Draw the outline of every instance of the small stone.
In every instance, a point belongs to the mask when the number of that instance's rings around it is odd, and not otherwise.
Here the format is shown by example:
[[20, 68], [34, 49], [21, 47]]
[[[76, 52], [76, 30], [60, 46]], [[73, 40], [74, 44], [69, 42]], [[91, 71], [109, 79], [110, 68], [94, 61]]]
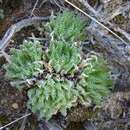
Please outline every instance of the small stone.
[[12, 108], [16, 109], [20, 108], [19, 107], [17, 103], [13, 103], [12, 106]]

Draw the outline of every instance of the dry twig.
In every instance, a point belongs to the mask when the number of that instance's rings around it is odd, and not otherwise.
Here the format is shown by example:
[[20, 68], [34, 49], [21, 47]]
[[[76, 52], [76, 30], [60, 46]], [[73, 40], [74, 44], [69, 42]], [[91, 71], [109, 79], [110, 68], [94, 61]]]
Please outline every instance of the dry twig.
[[124, 12], [129, 10], [130, 8], [130, 1], [126, 2], [126, 3], [122, 5], [117, 8], [115, 8], [112, 12], [108, 13], [107, 11], [103, 12], [101, 12], [103, 11], [99, 12], [100, 16], [100, 20], [101, 18], [102, 22], [104, 22], [104, 23], [109, 21], [112, 20], [112, 19], [120, 14], [124, 13]]
[[22, 119], [27, 117], [31, 115], [31, 113], [27, 113], [29, 114], [26, 114], [23, 116], [9, 123], [8, 124], [1, 127], [0, 126], [0, 130], [2, 130], [7, 127], [21, 120]]
[[124, 36], [129, 42], [130, 40], [130, 34], [128, 33], [124, 30], [120, 28], [120, 27], [113, 23], [107, 22], [111, 28], [115, 31], [120, 33], [120, 35], [121, 33], [123, 37]]
[[47, 17], [33, 17], [25, 19], [24, 19], [13, 25], [9, 28], [0, 42], [0, 51], [3, 51], [7, 46], [12, 38], [15, 34], [16, 33], [20, 31], [20, 30], [24, 28], [35, 24], [40, 22], [49, 20], [50, 16], [45, 16]]
[[[23, 120], [22, 124], [19, 130], [24, 130], [25, 128], [27, 117], [27, 115]], [[25, 116], [28, 112], [28, 109], [25, 114]]]
[[64, 0], [73, 7], [78, 10], [86, 16], [88, 17], [99, 25], [104, 28], [112, 34], [119, 39], [124, 43], [127, 44], [127, 42], [126, 42], [119, 36], [114, 32], [103, 24], [96, 19], [85, 12], [79, 8], [78, 7], [67, 0]]
[[44, 0], [40, 3], [39, 10], [43, 5], [43, 4], [47, 2], [49, 0]]
[[98, 11], [97, 11], [91, 6], [89, 4], [87, 0], [79, 0], [86, 8], [88, 10], [96, 16], [98, 15]]
[[39, 1], [40, 0], [36, 0], [36, 1], [33, 8], [31, 12], [31, 16], [35, 15], [33, 13], [36, 8], [37, 5]]

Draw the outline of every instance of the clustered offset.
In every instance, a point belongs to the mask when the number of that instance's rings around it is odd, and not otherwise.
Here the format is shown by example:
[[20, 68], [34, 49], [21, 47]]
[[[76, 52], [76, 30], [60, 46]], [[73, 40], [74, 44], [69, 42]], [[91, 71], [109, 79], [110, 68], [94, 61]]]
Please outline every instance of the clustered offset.
[[[64, 11], [53, 18], [45, 26], [46, 30], [50, 36], [50, 42], [47, 50], [43, 51], [42, 46], [39, 41], [26, 41], [21, 45], [19, 49], [11, 49], [11, 56], [10, 60], [11, 62], [5, 65], [6, 75], [10, 80], [17, 81], [30, 79], [37, 76], [42, 73], [46, 70], [47, 73], [45, 74], [43, 79], [37, 80], [35, 84], [32, 85], [28, 91], [28, 100], [27, 105], [29, 109], [33, 112], [38, 114], [40, 119], [44, 118], [48, 120], [55, 114], [60, 111], [64, 115], [66, 114], [68, 109], [77, 105], [78, 104], [86, 105], [91, 104], [99, 105], [105, 96], [109, 94], [112, 81], [110, 79], [110, 74], [108, 69], [107, 64], [103, 57], [95, 54], [90, 54], [83, 58], [83, 53], [81, 47], [76, 44], [80, 42], [85, 38], [85, 21], [78, 16], [76, 16], [73, 12], [69, 11]], [[19, 85], [17, 88], [21, 89], [24, 87]]]

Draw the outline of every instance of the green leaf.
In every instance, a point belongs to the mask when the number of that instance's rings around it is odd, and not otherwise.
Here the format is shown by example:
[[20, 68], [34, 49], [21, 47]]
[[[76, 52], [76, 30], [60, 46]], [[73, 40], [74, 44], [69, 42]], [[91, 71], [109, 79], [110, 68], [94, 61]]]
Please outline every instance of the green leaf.
[[60, 40], [71, 41], [83, 40], [82, 38], [86, 37], [85, 36], [85, 32], [84, 34], [85, 30], [84, 32], [85, 26], [86, 24], [84, 20], [80, 20], [82, 19], [80, 17], [75, 15], [74, 12], [70, 11], [63, 11], [62, 13], [58, 13], [56, 17], [51, 20], [47, 25], [47, 29], [49, 32], [53, 32], [54, 36], [55, 39]]
[[110, 92], [110, 90], [109, 90], [112, 86], [112, 80], [110, 80], [110, 77], [109, 70], [108, 70], [106, 61], [100, 56], [95, 56], [97, 55], [93, 56], [93, 55], [89, 57], [89, 61], [87, 58], [85, 64], [86, 67], [84, 68], [82, 73], [81, 76], [82, 77], [80, 81], [79, 80], [79, 84], [80, 88], [79, 86], [78, 88], [80, 92], [83, 96], [83, 97], [87, 99], [87, 97], [91, 99], [93, 103], [99, 105], [102, 101], [103, 97], [106, 97]]
[[31, 78], [40, 72], [38, 71], [40, 70], [44, 67], [43, 66], [39, 61], [41, 61], [43, 54], [42, 47], [38, 41], [33, 42], [29, 41], [24, 41], [22, 45], [21, 44], [19, 49], [11, 49], [11, 58], [10, 56], [11, 62], [6, 64], [5, 66], [6, 72], [6, 77], [12, 80], [25, 80], [29, 78]]
[[49, 77], [45, 82], [44, 86], [40, 87], [33, 88], [33, 91], [32, 89], [28, 91], [28, 99], [29, 97], [28, 104], [29, 104], [28, 107], [30, 109], [34, 112], [37, 113], [39, 113], [40, 118], [46, 118], [47, 120], [51, 118], [52, 116], [53, 115], [57, 113], [55, 112], [63, 112], [61, 111], [70, 108], [75, 104], [76, 104], [77, 100], [77, 94], [73, 88], [71, 86], [72, 86], [72, 82], [70, 86], [70, 82], [71, 81], [64, 80], [60, 80], [55, 77]]
[[54, 68], [56, 72], [64, 71], [66, 73], [70, 72], [69, 71], [73, 72], [74, 71], [76, 66], [80, 63], [80, 48], [78, 48], [65, 42], [59, 41], [56, 41], [52, 42], [49, 48], [49, 51], [48, 56], [51, 66], [53, 66], [53, 68]]

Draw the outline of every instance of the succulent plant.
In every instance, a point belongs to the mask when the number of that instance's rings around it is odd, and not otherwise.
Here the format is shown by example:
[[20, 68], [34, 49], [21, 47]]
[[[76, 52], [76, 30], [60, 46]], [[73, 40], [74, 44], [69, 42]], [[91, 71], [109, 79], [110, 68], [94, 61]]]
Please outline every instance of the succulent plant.
[[80, 87], [78, 88], [82, 88], [82, 93], [85, 99], [91, 99], [91, 100], [94, 104], [99, 105], [103, 99], [103, 97], [106, 97], [110, 92], [110, 87], [112, 87], [112, 80], [110, 79], [110, 75], [106, 62], [103, 58], [104, 57], [93, 55], [91, 55], [85, 62], [86, 66], [83, 70], [81, 74], [81, 78], [78, 84], [79, 84]]
[[73, 45], [68, 43], [69, 42], [57, 41], [53, 41], [53, 44], [52, 42], [49, 48], [48, 59], [49, 57], [49, 63], [52, 65], [56, 72], [64, 71], [65, 73], [72, 72], [74, 71], [76, 67], [80, 62], [80, 49]]
[[75, 41], [84, 39], [85, 35], [84, 31], [85, 27], [85, 21], [81, 20], [81, 18], [80, 17], [75, 15], [73, 12], [69, 11], [63, 11], [63, 13], [58, 13], [58, 15], [50, 21], [47, 25], [48, 28], [51, 33], [53, 33], [54, 38], [58, 40], [60, 40], [71, 41], [69, 40]]
[[[83, 21], [81, 21], [79, 17], [75, 16], [72, 12], [65, 11], [61, 14], [60, 14], [49, 23], [48, 26], [53, 35], [54, 39], [49, 42], [49, 45], [45, 52], [42, 49], [42, 45], [37, 41], [32, 42], [30, 41], [26, 41], [21, 45], [19, 49], [11, 49], [10, 63], [6, 64], [5, 68], [7, 72], [6, 75], [9, 79], [14, 80], [26, 80], [35, 77], [36, 79], [36, 83], [32, 85], [28, 91], [28, 108], [32, 110], [32, 112], [38, 113], [40, 119], [44, 118], [48, 120], [55, 114], [58, 112], [65, 114], [66, 110], [71, 108], [78, 104], [87, 105], [92, 103], [96, 105], [99, 105], [104, 97], [109, 93], [110, 85], [112, 87], [109, 72], [106, 62], [103, 57], [96, 54], [90, 54], [90, 56], [85, 59], [82, 54], [82, 49], [74, 44], [84, 35], [84, 27], [85, 25]], [[38, 76], [39, 72], [42, 72], [42, 75], [39, 80]], [[48, 71], [50, 65], [53, 71]], [[45, 76], [43, 72], [46, 72]]]
[[48, 77], [47, 80], [43, 81], [43, 83], [37, 84], [37, 87], [32, 89], [28, 91], [28, 98], [29, 96], [28, 105], [28, 109], [29, 107], [32, 111], [33, 112], [38, 113], [39, 117], [42, 118], [46, 118], [46, 120], [50, 119], [52, 116], [53, 115], [57, 113], [57, 112], [66, 113], [66, 110], [70, 108], [75, 105], [76, 105], [77, 98], [78, 93], [74, 88], [73, 90], [74, 85], [73, 82], [71, 82], [67, 80], [62, 80], [55, 77]]
[[42, 66], [43, 66], [41, 62], [43, 53], [42, 50], [42, 48], [39, 42], [37, 41], [33, 42], [29, 41], [24, 41], [24, 42], [20, 47], [19, 49], [11, 49], [11, 53], [10, 60], [11, 62], [5, 65], [6, 73], [6, 77], [10, 78], [8, 79], [19, 80], [25, 80], [29, 78], [31, 78], [39, 73], [39, 72], [42, 68]]

